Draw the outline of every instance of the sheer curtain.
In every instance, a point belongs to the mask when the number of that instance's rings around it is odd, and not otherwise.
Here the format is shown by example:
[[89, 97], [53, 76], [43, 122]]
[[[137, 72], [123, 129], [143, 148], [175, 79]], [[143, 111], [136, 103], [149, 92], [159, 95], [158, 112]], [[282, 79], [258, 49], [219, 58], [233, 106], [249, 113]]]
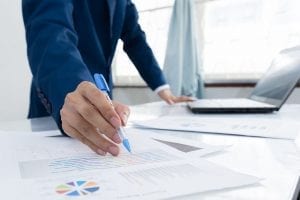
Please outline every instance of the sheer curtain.
[[170, 23], [167, 46], [163, 71], [170, 86], [172, 91], [176, 95], [186, 95], [201, 98], [203, 94], [202, 61], [201, 56], [201, 51], [198, 44], [199, 39], [198, 24], [200, 24], [195, 14], [196, 4], [196, 0], [175, 0], [175, 2]]

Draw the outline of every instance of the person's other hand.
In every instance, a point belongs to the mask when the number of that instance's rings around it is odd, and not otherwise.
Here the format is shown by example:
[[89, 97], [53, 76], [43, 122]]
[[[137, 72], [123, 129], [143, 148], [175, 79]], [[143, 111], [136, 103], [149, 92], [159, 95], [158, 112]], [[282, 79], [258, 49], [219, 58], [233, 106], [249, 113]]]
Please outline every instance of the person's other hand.
[[121, 143], [121, 139], [117, 133], [117, 129], [122, 125], [126, 125], [130, 112], [129, 107], [114, 101], [112, 106], [105, 96], [107, 95], [102, 92], [92, 83], [84, 81], [77, 86], [76, 90], [66, 95], [64, 104], [60, 112], [61, 116], [63, 130], [68, 135], [79, 140], [91, 148], [95, 152], [100, 155], [104, 155], [108, 152], [114, 156], [119, 155], [119, 148], [117, 144]]
[[193, 97], [183, 96], [174, 96], [171, 91], [170, 89], [166, 89], [159, 91], [158, 94], [160, 97], [162, 99], [168, 103], [168, 104], [172, 104], [182, 102], [194, 101], [195, 99]]

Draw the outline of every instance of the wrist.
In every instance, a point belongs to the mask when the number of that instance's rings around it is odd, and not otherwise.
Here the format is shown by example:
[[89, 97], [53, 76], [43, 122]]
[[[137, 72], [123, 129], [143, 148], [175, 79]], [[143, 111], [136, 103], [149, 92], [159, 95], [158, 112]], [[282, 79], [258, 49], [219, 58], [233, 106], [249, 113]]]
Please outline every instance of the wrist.
[[170, 89], [170, 86], [167, 84], [163, 84], [165, 85], [162, 85], [158, 87], [153, 91], [157, 94], [158, 94], [162, 91], [168, 89]]

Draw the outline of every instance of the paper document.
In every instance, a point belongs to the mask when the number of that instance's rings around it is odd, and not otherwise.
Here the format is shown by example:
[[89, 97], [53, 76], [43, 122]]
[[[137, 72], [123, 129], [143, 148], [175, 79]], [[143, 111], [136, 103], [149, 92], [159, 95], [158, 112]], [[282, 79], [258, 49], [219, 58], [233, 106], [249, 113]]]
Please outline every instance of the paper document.
[[153, 103], [149, 103], [140, 105], [130, 106], [131, 114], [127, 125], [131, 125], [133, 121], [140, 120], [148, 120], [157, 118], [159, 116], [181, 116], [186, 115], [184, 116], [192, 115], [191, 111], [187, 108], [187, 103], [178, 103], [171, 105], [169, 105], [165, 102], [151, 102]]
[[[159, 130], [147, 129], [143, 129], [129, 128], [128, 127], [127, 132], [139, 134], [143, 134], [147, 136], [156, 141], [166, 145], [172, 148], [174, 148], [184, 153], [188, 156], [194, 156], [199, 157], [222, 151], [228, 147], [231, 145], [212, 145], [204, 143], [200, 141], [196, 141], [191, 139], [187, 139], [177, 136], [177, 137], [164, 134], [161, 133], [163, 132]], [[174, 136], [173, 132], [172, 133]]]
[[15, 199], [26, 199], [30, 200], [39, 199], [47, 200], [74, 199], [162, 199], [214, 190], [244, 186], [258, 183], [259, 179], [249, 175], [239, 173], [211, 163], [203, 159], [188, 156], [181, 151], [142, 135], [127, 133], [132, 145], [133, 153], [129, 154], [123, 148], [119, 157], [106, 156], [102, 157], [90, 151], [88, 147], [71, 138], [53, 137], [44, 137], [33, 134], [0, 133], [0, 147], [1, 167], [0, 176], [4, 181], [0, 182], [1, 198], [6, 200]]
[[173, 130], [190, 131], [197, 132], [216, 133], [236, 135], [254, 136], [261, 137], [273, 138], [290, 139], [295, 139], [299, 133], [300, 127], [300, 123], [292, 121], [281, 120], [275, 119], [243, 119], [224, 117], [225, 118], [220, 117], [208, 118], [210, 117], [191, 116], [175, 117], [167, 116], [145, 121], [135, 121], [134, 123], [136, 127], [148, 128], [166, 130]]

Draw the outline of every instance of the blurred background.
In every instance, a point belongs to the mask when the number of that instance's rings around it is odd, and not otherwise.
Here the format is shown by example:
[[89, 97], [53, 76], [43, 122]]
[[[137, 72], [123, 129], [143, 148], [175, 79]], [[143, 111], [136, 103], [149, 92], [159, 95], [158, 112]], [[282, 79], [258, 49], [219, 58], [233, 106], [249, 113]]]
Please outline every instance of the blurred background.
[[[300, 44], [300, 28], [299, 24], [300, 18], [300, 0], [195, 0], [195, 4], [197, 27], [199, 34], [198, 44], [201, 48], [202, 68], [205, 84], [205, 97], [243, 97], [247, 96], [256, 82], [267, 69], [273, 57], [282, 49]], [[14, 120], [26, 118], [29, 101], [29, 91], [31, 76], [26, 56], [26, 47], [21, 8], [21, 0], [0, 0], [0, 23], [1, 27], [0, 42], [0, 120]], [[148, 41], [161, 67], [163, 68], [168, 36], [169, 25], [171, 17], [174, 0], [132, 0], [136, 5], [140, 15], [140, 24], [146, 33]], [[115, 99], [130, 105], [134, 105], [159, 100], [156, 96], [144, 83], [122, 49], [122, 44], [120, 41], [113, 64], [113, 75], [115, 86], [114, 95]], [[300, 93], [298, 87], [289, 99], [287, 103], [300, 103]]]

